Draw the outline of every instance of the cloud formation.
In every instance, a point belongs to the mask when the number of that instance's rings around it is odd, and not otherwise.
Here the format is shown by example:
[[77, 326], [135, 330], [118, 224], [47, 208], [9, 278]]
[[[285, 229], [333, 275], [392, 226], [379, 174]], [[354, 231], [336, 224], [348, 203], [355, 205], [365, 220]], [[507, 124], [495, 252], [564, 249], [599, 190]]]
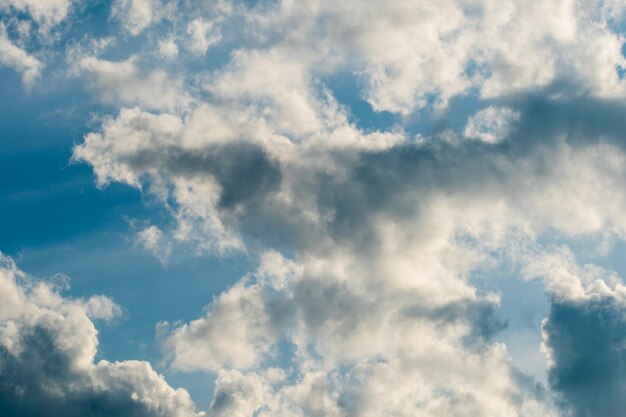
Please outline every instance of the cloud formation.
[[0, 24], [0, 64], [3, 66], [9, 67], [21, 73], [23, 83], [26, 88], [30, 88], [39, 76], [43, 65], [39, 60], [10, 41], [7, 35], [4, 25]]
[[624, 345], [624, 333], [625, 329], [623, 295], [620, 299], [596, 297], [583, 302], [567, 302], [556, 300], [552, 304], [550, 314], [542, 326], [552, 362], [549, 373], [550, 384], [561, 396], [563, 407], [567, 410], [573, 410], [574, 417], [591, 416], [606, 416], [619, 415], [625, 404], [624, 395], [626, 387]]
[[199, 415], [186, 390], [172, 388], [145, 362], [135, 361], [109, 362], [104, 360], [93, 363], [98, 343], [97, 332], [91, 319], [111, 319], [120, 312], [119, 307], [106, 297], [98, 296], [83, 300], [73, 300], [62, 297], [53, 286], [43, 281], [37, 281], [18, 270], [12, 260], [3, 256], [0, 271], [0, 387], [0, 410], [8, 415], [23, 417], [47, 415], [51, 413], [67, 416], [158, 416], [187, 417]]
[[[217, 297], [200, 318], [181, 325], [162, 323], [163, 344], [174, 369], [211, 371], [218, 377], [210, 412], [234, 415], [345, 415], [504, 416], [559, 415], [558, 397], [563, 390], [553, 377], [545, 388], [512, 366], [506, 347], [493, 339], [505, 325], [494, 316], [500, 300], [496, 294], [477, 291], [469, 277], [496, 254], [543, 277], [548, 295], [574, 300], [569, 290], [586, 285], [578, 275], [556, 276], [538, 267], [537, 238], [551, 232], [578, 236], [625, 235], [623, 183], [626, 175], [620, 116], [622, 82], [615, 68], [622, 64], [620, 35], [613, 32], [608, 22], [620, 15], [621, 9], [572, 2], [460, 4], [452, 1], [434, 6], [398, 2], [391, 5], [320, 2], [310, 8], [296, 2], [249, 9], [245, 18], [265, 40], [258, 48], [243, 35], [243, 44], [222, 67], [206, 76], [201, 87], [209, 95], [183, 112], [154, 113], [138, 108], [124, 108], [75, 148], [74, 159], [90, 162], [101, 186], [117, 180], [156, 196], [173, 214], [177, 225], [170, 232], [174, 241], [191, 242], [201, 251], [249, 250], [253, 247], [288, 248], [292, 259], [263, 250], [259, 270]], [[496, 104], [478, 108], [461, 129], [441, 128], [428, 137], [412, 137], [400, 126], [366, 132], [351, 122], [349, 105], [340, 104], [323, 77], [347, 69], [359, 75], [362, 96], [376, 110], [386, 110], [405, 117], [422, 108], [443, 112], [451, 99], [477, 89], [476, 100], [495, 100]], [[545, 338], [546, 352], [553, 347], [552, 338]], [[596, 25], [581, 24], [593, 15]]]
[[[258, 260], [259, 267], [207, 303], [205, 311], [192, 321], [158, 324], [164, 351], [173, 370], [210, 372], [216, 378], [209, 416], [565, 416], [612, 416], [620, 408], [625, 377], [621, 364], [623, 288], [620, 276], [596, 265], [579, 265], [568, 243], [586, 238], [600, 246], [626, 237], [626, 172], [623, 33], [624, 6], [622, 1], [393, 1], [338, 1], [215, 2], [206, 7], [190, 2], [119, 1], [109, 11], [125, 35], [84, 41], [66, 51], [68, 75], [83, 81], [94, 98], [108, 106], [98, 125], [73, 150], [73, 161], [89, 163], [101, 188], [115, 181], [136, 188], [163, 206], [173, 222], [141, 229], [136, 242], [166, 261], [181, 246], [203, 256], [243, 252]], [[18, 398], [27, 389], [50, 407], [68, 407], [67, 415], [100, 411], [111, 415], [197, 415], [187, 392], [173, 389], [147, 364], [133, 361], [94, 363], [96, 332], [89, 317], [111, 318], [117, 310], [108, 298], [68, 301], [43, 284], [24, 288], [16, 283], [17, 269], [7, 266], [7, 297], [26, 312], [8, 317], [0, 377], [7, 407], [25, 415], [37, 414]], [[551, 311], [543, 323], [543, 349], [548, 359], [548, 380], [545, 386], [515, 367], [505, 344], [496, 340], [506, 323], [497, 317], [500, 295], [477, 287], [475, 277], [502, 263], [517, 267], [521, 279], [539, 279], [551, 301]], [[18, 46], [19, 35], [0, 37], [0, 61], [22, 72], [25, 82], [35, 79], [42, 64]], [[355, 121], [355, 108], [362, 103], [372, 115], [392, 114], [391, 122], [366, 129]], [[339, 77], [357, 87], [353, 97], [343, 100], [335, 82]], [[68, 330], [57, 315], [79, 323]], [[580, 323], [598, 322], [597, 327], [580, 329]], [[115, 45], [126, 37], [133, 39], [123, 48]], [[556, 248], [545, 242], [551, 238], [563, 243]], [[54, 308], [35, 297], [41, 292]], [[81, 343], [61, 344], [76, 337]]]

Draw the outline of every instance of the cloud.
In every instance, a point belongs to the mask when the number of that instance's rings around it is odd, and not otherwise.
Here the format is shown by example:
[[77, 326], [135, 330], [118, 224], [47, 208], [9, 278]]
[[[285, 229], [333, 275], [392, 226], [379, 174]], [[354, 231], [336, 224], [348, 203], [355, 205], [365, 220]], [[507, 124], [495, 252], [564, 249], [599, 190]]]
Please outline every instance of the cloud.
[[520, 115], [508, 108], [498, 108], [491, 106], [478, 112], [473, 116], [469, 118], [464, 130], [464, 135], [470, 138], [481, 140], [488, 143], [498, 143], [508, 136], [513, 124], [519, 120]]
[[195, 53], [200, 54], [205, 54], [208, 48], [218, 43], [221, 39], [221, 35], [215, 29], [215, 22], [209, 20], [195, 19], [188, 24], [187, 28], [187, 32], [189, 35], [191, 40], [189, 44], [190, 49]]
[[102, 296], [94, 296], [83, 302], [81, 304], [87, 315], [90, 319], [97, 319], [106, 321], [110, 321], [118, 317], [122, 314], [122, 309], [109, 298], [101, 295]]
[[217, 376], [215, 393], [209, 409], [209, 415], [217, 417], [244, 417], [253, 415], [257, 412], [269, 395], [266, 381], [260, 376], [253, 374], [245, 375], [236, 371], [223, 371]]
[[73, 4], [72, 0], [48, 0], [44, 1], [36, 0], [3, 0], [0, 4], [0, 9], [11, 11], [24, 12], [28, 13], [42, 28], [47, 29], [59, 24], [66, 19], [71, 10]]
[[[504, 347], [490, 344], [491, 335], [501, 326], [492, 315], [496, 300], [476, 297], [469, 291], [447, 300], [425, 301], [424, 289], [395, 284], [387, 285], [367, 275], [355, 264], [341, 265], [338, 259], [309, 259], [300, 263], [287, 260], [275, 252], [265, 253], [258, 271], [215, 299], [207, 309], [204, 317], [170, 330], [164, 343], [176, 368], [213, 370], [219, 375], [212, 410], [218, 405], [233, 413], [245, 406], [247, 416], [255, 412], [261, 415], [351, 415], [374, 416], [386, 411], [399, 415], [462, 415], [470, 408], [476, 415], [531, 414], [553, 415], [549, 404], [519, 386], [514, 371], [510, 368]], [[224, 374], [237, 377], [237, 384], [225, 390], [220, 382]], [[283, 367], [287, 375], [275, 376], [275, 366]], [[350, 271], [348, 277], [335, 276], [342, 271]]]
[[549, 317], [543, 322], [544, 341], [552, 361], [549, 371], [549, 381], [553, 389], [560, 394], [563, 406], [567, 410], [572, 410], [572, 415], [576, 417], [590, 416], [605, 417], [619, 414], [625, 405], [626, 375], [626, 357], [624, 353], [624, 337], [626, 333], [625, 308], [623, 300], [610, 297], [594, 297], [584, 301], [575, 301], [553, 300]]
[[[171, 43], [161, 43], [160, 54], [181, 60], [179, 73], [160, 69], [139, 52], [117, 62], [84, 53], [70, 63], [102, 102], [121, 107], [74, 148], [73, 160], [91, 164], [100, 187], [118, 181], [146, 192], [173, 214], [172, 228], [147, 227], [138, 236], [145, 248], [164, 255], [177, 244], [187, 244], [201, 254], [241, 251], [260, 258], [259, 268], [214, 298], [199, 317], [186, 323], [161, 323], [164, 350], [174, 370], [212, 372], [217, 378], [210, 413], [217, 415], [305, 416], [462, 416], [556, 416], [555, 394], [578, 413], [610, 412], [591, 400], [593, 393], [577, 396], [562, 373], [582, 365], [568, 357], [576, 331], [559, 317], [566, 306], [584, 307], [579, 319], [596, 315], [594, 302], [610, 307], [623, 291], [614, 276], [595, 266], [578, 266], [569, 248], [547, 251], [541, 240], [552, 233], [564, 239], [626, 235], [624, 85], [618, 70], [625, 65], [618, 27], [624, 12], [621, 2], [544, 1], [443, 1], [434, 5], [427, 2], [325, 1], [313, 3], [284, 1], [225, 7], [195, 15], [186, 5], [172, 22]], [[507, 325], [497, 318], [499, 295], [476, 288], [473, 276], [497, 260], [519, 265], [525, 279], [541, 277], [554, 308], [544, 325], [546, 351], [551, 358], [549, 387], [539, 385], [512, 364], [505, 346], [494, 338]], [[387, 111], [399, 116], [393, 125], [364, 131], [352, 122], [350, 103], [341, 104], [328, 80], [335, 76], [347, 76], [374, 112]], [[163, 40], [163, 32], [150, 32], [162, 16], [149, 3], [117, 2], [113, 13], [130, 33]], [[464, 127], [454, 123], [454, 99], [476, 101]], [[82, 304], [83, 313], [107, 318], [114, 313], [105, 303]], [[433, 132], [416, 138], [411, 125], [418, 116], [433, 122]], [[597, 337], [609, 341], [621, 328], [612, 316]], [[186, 59], [202, 62], [204, 53], [213, 66], [208, 70], [186, 72]], [[207, 49], [219, 41], [228, 51], [220, 62]], [[94, 356], [85, 355], [88, 368]]]
[[396, 2], [390, 5], [377, 2], [321, 2], [312, 8], [302, 3], [280, 2], [276, 5], [252, 9], [250, 21], [259, 25], [257, 31], [274, 40], [268, 54], [284, 48], [301, 62], [308, 62], [312, 73], [322, 73], [346, 66], [362, 76], [364, 87], [361, 92], [375, 110], [405, 114], [434, 104], [444, 106], [450, 98], [477, 88], [483, 97], [500, 97], [531, 89], [546, 87], [565, 78], [575, 80], [580, 92], [601, 96], [623, 96], [624, 88], [615, 68], [624, 64], [621, 48], [621, 35], [613, 30], [612, 23], [622, 18], [623, 8], [619, 3], [564, 1], [487, 1], [468, 2], [449, 0], [434, 5], [423, 2]]
[[[498, 301], [494, 295], [479, 295], [467, 278], [493, 250], [515, 250], [519, 242], [532, 241], [550, 229], [573, 235], [591, 235], [609, 229], [622, 234], [625, 227], [621, 184], [626, 174], [625, 154], [618, 140], [622, 119], [617, 108], [606, 113], [604, 100], [564, 102], [529, 98], [513, 104], [521, 116], [501, 144], [436, 139], [416, 144], [408, 138], [371, 145], [368, 134], [356, 131], [354, 140], [336, 144], [320, 140], [317, 131], [296, 141], [256, 119], [256, 112], [206, 106], [187, 119], [126, 109], [75, 149], [75, 157], [90, 161], [101, 182], [120, 180], [174, 200], [178, 221], [210, 227], [193, 227], [193, 237], [175, 232], [176, 238], [212, 245], [234, 235], [221, 235], [213, 231], [242, 234], [241, 243], [251, 237], [266, 245], [286, 245], [298, 251], [292, 262], [275, 255], [264, 258], [260, 271], [214, 299], [203, 317], [170, 329], [164, 345], [176, 369], [218, 372], [231, 368], [245, 375], [259, 375], [279, 365], [301, 377], [267, 385], [272, 395], [257, 404], [271, 414], [287, 407], [297, 413], [379, 415], [378, 403], [400, 415], [459, 415], [469, 407], [476, 415], [554, 415], [549, 394], [538, 395], [535, 385], [523, 383], [510, 363], [505, 348], [491, 339], [503, 325], [492, 317]], [[537, 269], [536, 276], [550, 270], [547, 288], [568, 296], [565, 279], [550, 267]], [[337, 130], [350, 133], [350, 125], [323, 125], [329, 138]], [[392, 405], [383, 400], [391, 395], [397, 399]], [[600, 125], [596, 115], [604, 114]]]
[[18, 417], [44, 416], [51, 411], [66, 416], [161, 416], [184, 417], [197, 416], [194, 404], [185, 390], [172, 388], [146, 362], [134, 361], [109, 362], [104, 360], [93, 363], [98, 343], [97, 332], [90, 318], [109, 319], [119, 313], [119, 307], [103, 295], [84, 300], [72, 300], [61, 296], [46, 282], [36, 281], [19, 271], [10, 259], [3, 256], [0, 275], [0, 408], [3, 413]]
[[123, 27], [132, 35], [138, 35], [151, 25], [156, 23], [170, 15], [176, 10], [176, 2], [167, 2], [147, 0], [116, 0], [111, 9], [111, 15], [119, 20]]
[[[108, 120], [101, 131], [90, 135], [75, 150], [75, 158], [92, 164], [101, 184], [114, 180], [140, 187], [144, 180], [176, 200], [179, 219], [187, 221], [205, 219], [207, 236], [233, 242], [232, 230], [263, 237], [262, 226], [271, 224], [292, 245], [320, 245], [329, 237], [343, 244], [356, 245], [404, 222], [420, 225], [440, 221], [443, 227], [453, 227], [455, 231], [473, 230], [489, 217], [491, 224], [538, 232], [551, 227], [570, 233], [594, 233], [608, 227], [621, 230], [624, 226], [623, 203], [618, 187], [624, 174], [624, 154], [617, 141], [622, 122], [617, 110], [604, 113], [602, 101], [589, 101], [585, 115], [572, 105], [548, 102], [524, 109], [517, 128], [511, 132], [505, 147], [474, 142], [444, 143], [434, 138], [428, 143], [415, 143], [402, 136], [360, 132], [348, 123], [326, 126], [296, 143], [252, 111], [204, 106], [199, 108], [186, 120], [167, 114], [156, 115], [135, 109], [124, 109], [117, 118]], [[443, 219], [434, 210], [448, 211], [449, 219]], [[552, 112], [551, 120], [544, 122], [544, 111]], [[562, 136], [574, 126], [576, 134]], [[173, 186], [169, 191], [162, 188], [165, 183]], [[596, 116], [601, 117], [602, 124], [598, 126]]]
[[170, 60], [175, 58], [178, 54], [178, 47], [173, 39], [164, 39], [159, 41], [159, 53], [162, 58]]
[[614, 272], [593, 264], [578, 265], [573, 253], [567, 248], [558, 248], [550, 252], [532, 253], [526, 275], [546, 278], [551, 294], [550, 314], [542, 321], [543, 347], [548, 361], [548, 379], [550, 387], [557, 393], [560, 405], [566, 415], [578, 417], [593, 415], [600, 417], [616, 415], [624, 406], [624, 391], [626, 387], [624, 344], [626, 333], [626, 289], [621, 278]]
[[85, 77], [88, 87], [98, 99], [105, 103], [114, 104], [141, 105], [149, 109], [171, 111], [184, 108], [188, 105], [190, 99], [184, 92], [183, 82], [179, 79], [174, 78], [164, 71], [159, 69], [147, 71], [140, 68], [137, 57], [133, 56], [123, 61], [108, 61], [92, 56], [78, 57], [71, 64], [75, 73]]
[[147, 227], [137, 233], [136, 242], [146, 250], [150, 252], [163, 263], [166, 263], [171, 253], [172, 249], [171, 245], [163, 235], [162, 231], [156, 226], [152, 225], [152, 226]]
[[239, 285], [220, 295], [210, 306], [205, 318], [196, 320], [175, 329], [166, 342], [166, 349], [170, 350], [174, 360], [173, 365], [180, 369], [198, 369], [218, 371], [223, 368], [232, 367], [239, 369], [245, 369], [259, 363], [261, 357], [270, 351], [272, 335], [270, 311], [260, 296], [258, 288]]
[[4, 25], [0, 24], [0, 65], [14, 69], [21, 74], [23, 83], [26, 88], [31, 88], [40, 75], [40, 73], [44, 66], [39, 60], [13, 43], [8, 37]]
[[[185, 324], [165, 327], [164, 346], [174, 368], [218, 373], [231, 370], [264, 383], [255, 410], [272, 416], [282, 410], [304, 415], [379, 415], [387, 411], [402, 415], [462, 415], [470, 410], [476, 415], [557, 415], [550, 395], [512, 366], [505, 346], [492, 339], [504, 325], [493, 316], [500, 299], [494, 294], [480, 294], [468, 278], [495, 250], [526, 266], [527, 276], [545, 276], [548, 291], [573, 300], [578, 289], [599, 291], [611, 281], [588, 268], [589, 279], [572, 281], [543, 258], [532, 258], [520, 249], [552, 230], [574, 236], [589, 236], [610, 230], [619, 235], [626, 229], [622, 183], [626, 175], [626, 158], [619, 134], [623, 122], [617, 104], [599, 99], [555, 100], [528, 96], [511, 101], [511, 109], [520, 115], [501, 143], [433, 138], [417, 143], [408, 138], [360, 132], [338, 114], [331, 124], [321, 117], [320, 127], [295, 139], [253, 109], [205, 104], [185, 118], [127, 108], [104, 123], [102, 130], [91, 134], [75, 150], [75, 158], [90, 161], [102, 184], [117, 180], [150, 192], [172, 207], [179, 226], [172, 232], [174, 238], [213, 248], [253, 240], [262, 246], [286, 246], [296, 251], [291, 261], [272, 251], [262, 257], [260, 269], [217, 297], [202, 316]], [[355, 135], [351, 140], [331, 141], [339, 131]], [[268, 376], [278, 366], [287, 376], [277, 381]]]

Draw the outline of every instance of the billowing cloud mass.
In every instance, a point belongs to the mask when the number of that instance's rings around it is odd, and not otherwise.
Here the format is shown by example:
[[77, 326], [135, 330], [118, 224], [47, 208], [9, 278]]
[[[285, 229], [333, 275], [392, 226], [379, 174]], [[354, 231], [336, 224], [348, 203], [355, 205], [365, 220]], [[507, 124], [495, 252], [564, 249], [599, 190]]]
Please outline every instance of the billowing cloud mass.
[[4, 414], [18, 417], [30, 417], [48, 415], [81, 416], [161, 416], [184, 417], [198, 416], [186, 390], [172, 388], [145, 362], [134, 361], [110, 362], [103, 360], [93, 363], [99, 339], [92, 319], [110, 319], [119, 313], [119, 307], [103, 295], [84, 300], [73, 300], [62, 297], [52, 285], [27, 276], [17, 268], [11, 259], [2, 256], [0, 271], [0, 296], [2, 300], [0, 307], [0, 408]]
[[[113, 107], [73, 150], [73, 161], [90, 164], [99, 187], [120, 183], [138, 189], [172, 216], [168, 223], [141, 228], [135, 241], [166, 263], [180, 251], [211, 257], [241, 252], [258, 261], [258, 268], [212, 299], [194, 321], [157, 324], [165, 358], [173, 371], [210, 373], [215, 379], [209, 416], [340, 416], [613, 417], [623, 409], [626, 378], [624, 355], [626, 288], [617, 272], [578, 259], [571, 246], [588, 241], [598, 257], [626, 236], [626, 95], [623, 27], [626, 7], [622, 1], [578, 0], [306, 1], [175, 3], [132, 0], [114, 2], [110, 16], [131, 40], [123, 57], [111, 42], [73, 44], [66, 54], [68, 78], [84, 81], [84, 87], [97, 101]], [[195, 407], [185, 390], [174, 390], [144, 362], [93, 363], [97, 335], [88, 315], [115, 307], [103, 299], [68, 301], [43, 284], [24, 287], [15, 282], [16, 268], [6, 270], [8, 297], [25, 312], [7, 318], [0, 372], [4, 401], [18, 415], [39, 415], [20, 400], [31, 390], [45, 407], [68, 407], [67, 415], [85, 415], [91, 409], [107, 415], [195, 415]], [[508, 265], [517, 279], [540, 281], [550, 302], [549, 315], [543, 320], [541, 349], [547, 360], [547, 381], [539, 381], [513, 362], [507, 345], [496, 337], [508, 324], [497, 315], [502, 297], [475, 284], [500, 265]], [[354, 87], [354, 96], [348, 99], [339, 92], [339, 79]], [[365, 127], [367, 117], [390, 116], [388, 123]], [[8, 64], [27, 75], [25, 64]]]

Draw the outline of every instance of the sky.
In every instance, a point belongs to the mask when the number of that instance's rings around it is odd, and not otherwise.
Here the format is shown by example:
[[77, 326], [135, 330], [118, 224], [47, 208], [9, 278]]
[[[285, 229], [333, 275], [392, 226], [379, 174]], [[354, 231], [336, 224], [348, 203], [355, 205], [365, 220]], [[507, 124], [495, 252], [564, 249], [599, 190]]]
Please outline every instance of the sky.
[[0, 0], [0, 415], [19, 417], [379, 417], [616, 417], [626, 408], [626, 115], [626, 3], [622, 0], [343, 0], [212, 0]]

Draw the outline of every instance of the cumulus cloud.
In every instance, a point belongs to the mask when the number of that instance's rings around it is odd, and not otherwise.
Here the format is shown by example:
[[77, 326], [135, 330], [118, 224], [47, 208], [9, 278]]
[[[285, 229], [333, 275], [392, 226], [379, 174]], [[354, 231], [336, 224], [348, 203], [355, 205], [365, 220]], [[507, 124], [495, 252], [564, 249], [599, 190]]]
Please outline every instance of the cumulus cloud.
[[624, 398], [626, 386], [626, 377], [624, 347], [624, 337], [626, 330], [624, 297], [598, 296], [579, 301], [554, 299], [552, 303], [550, 313], [543, 323], [544, 341], [551, 360], [549, 371], [549, 382], [553, 389], [560, 394], [563, 408], [576, 417], [590, 416], [607, 417], [619, 414], [626, 404]]
[[141, 105], [148, 109], [172, 111], [183, 108], [188, 105], [190, 99], [185, 93], [183, 82], [160, 69], [152, 70], [144, 70], [140, 68], [137, 57], [133, 56], [123, 61], [108, 61], [93, 56], [79, 57], [72, 64], [73, 70], [76, 74], [84, 76], [87, 81], [88, 86], [96, 97], [103, 102], [113, 104]]
[[[338, 259], [312, 259], [304, 264], [288, 261], [276, 253], [267, 253], [254, 277], [250, 277], [216, 299], [207, 309], [206, 316], [172, 330], [165, 342], [175, 366], [182, 369], [209, 369], [219, 373], [214, 402], [235, 415], [353, 415], [374, 416], [386, 412], [402, 415], [463, 415], [469, 408], [477, 415], [553, 415], [550, 405], [518, 381], [516, 373], [510, 366], [503, 345], [490, 345], [490, 338], [502, 325], [492, 315], [497, 300], [478, 298], [469, 291], [452, 299], [424, 302], [423, 288], [400, 288], [378, 282], [363, 283], [365, 278], [355, 265], [345, 269], [351, 274], [340, 279], [332, 269], [342, 269]], [[235, 368], [239, 372], [227, 371], [241, 381], [226, 391], [219, 382], [228, 368]], [[290, 347], [291, 353], [277, 351], [278, 340]], [[289, 363], [285, 371], [277, 373], [271, 363], [281, 364]], [[246, 407], [246, 414], [236, 414], [241, 407]]]
[[[565, 101], [527, 98], [513, 104], [516, 122], [507, 128], [504, 141], [441, 141], [436, 136], [419, 144], [397, 133], [364, 133], [352, 125], [331, 98], [313, 111], [314, 127], [295, 134], [255, 108], [210, 104], [198, 107], [188, 118], [127, 108], [75, 148], [75, 158], [90, 161], [101, 184], [117, 180], [153, 193], [165, 203], [173, 200], [178, 225], [173, 237], [216, 248], [237, 248], [250, 237], [265, 245], [287, 245], [297, 252], [293, 261], [271, 253], [263, 258], [260, 270], [216, 298], [198, 320], [167, 328], [164, 344], [173, 366], [181, 370], [236, 371], [258, 383], [258, 402], [242, 402], [251, 388], [227, 395], [223, 403], [272, 415], [379, 415], [387, 411], [400, 415], [464, 415], [469, 408], [475, 415], [558, 415], [550, 396], [511, 366], [505, 346], [494, 342], [492, 337], [505, 325], [493, 317], [499, 299], [493, 294], [480, 294], [467, 279], [495, 249], [508, 251], [527, 266], [527, 276], [546, 276], [548, 291], [573, 299], [578, 287], [585, 293], [586, 281], [572, 280], [541, 261], [516, 252], [519, 242], [532, 241], [550, 229], [573, 235], [592, 235], [608, 229], [623, 235], [626, 225], [621, 185], [626, 175], [625, 155], [619, 134], [623, 123], [618, 104], [600, 99]], [[235, 99], [245, 93], [246, 77], [241, 84], [222, 93]], [[273, 379], [275, 366], [285, 367], [286, 378]], [[588, 282], [601, 289], [605, 278]]]
[[[195, 239], [224, 239], [213, 229], [252, 236], [269, 245], [277, 240], [298, 250], [298, 258], [292, 262], [270, 253], [258, 271], [215, 299], [203, 317], [168, 330], [165, 345], [174, 367], [184, 370], [199, 369], [218, 373], [232, 368], [251, 378], [265, 378], [265, 394], [254, 409], [274, 416], [280, 409], [308, 415], [377, 415], [387, 409], [399, 415], [462, 415], [469, 408], [477, 415], [556, 415], [549, 395], [540, 392], [511, 366], [505, 346], [493, 342], [492, 337], [504, 325], [492, 316], [499, 300], [494, 295], [479, 295], [466, 278], [495, 247], [514, 251], [518, 241], [530, 240], [550, 229], [584, 236], [608, 229], [624, 231], [622, 182], [626, 174], [625, 155], [614, 134], [622, 123], [617, 110], [612, 115], [602, 111], [603, 101], [589, 101], [611, 122], [599, 129], [592, 113], [580, 119], [569, 103], [527, 101], [521, 106], [519, 119], [502, 145], [472, 141], [415, 143], [397, 138], [372, 145], [368, 136], [348, 125], [322, 125], [331, 136], [336, 128], [354, 132], [355, 138], [342, 145], [321, 140], [316, 132], [296, 143], [279, 130], [246, 135], [247, 125], [203, 118], [201, 126], [213, 126], [214, 136], [205, 136], [194, 120], [127, 109], [75, 149], [75, 156], [91, 162], [102, 183], [113, 180], [141, 187], [146, 178], [155, 187], [177, 202], [179, 220], [210, 223]], [[550, 290], [573, 297], [565, 277], [536, 259], [533, 263], [522, 256], [530, 276], [547, 275]], [[285, 359], [297, 378], [270, 382], [264, 373]], [[550, 109], [554, 124], [532, 131], [544, 113], [531, 110], [536, 105]], [[219, 111], [205, 106], [197, 111], [206, 116]], [[564, 135], [574, 123], [579, 134]], [[392, 395], [396, 400], [392, 405], [383, 401]], [[285, 344], [292, 353], [280, 351]]]
[[[598, 378], [584, 367], [587, 359], [602, 369], [608, 363], [585, 348], [572, 354], [572, 348], [592, 334], [603, 343], [609, 360], [621, 361], [616, 343], [623, 328], [618, 314], [624, 291], [618, 277], [594, 265], [578, 266], [570, 249], [545, 250], [541, 239], [552, 233], [567, 239], [603, 235], [626, 236], [624, 84], [618, 70], [626, 64], [621, 52], [623, 38], [616, 28], [624, 13], [622, 2], [560, 0], [548, 1], [400, 1], [389, 4], [369, 1], [281, 1], [228, 7], [223, 1], [205, 14], [181, 3], [166, 41], [158, 31], [146, 36], [159, 40], [160, 65], [174, 65], [173, 57], [212, 64], [211, 70], [166, 72], [139, 52], [119, 61], [102, 58], [96, 52], [72, 55], [70, 64], [100, 101], [120, 108], [74, 148], [73, 160], [90, 163], [101, 188], [112, 182], [124, 183], [152, 196], [174, 216], [172, 228], [151, 226], [140, 231], [137, 242], [160, 257], [168, 257], [176, 243], [188, 244], [202, 254], [241, 251], [260, 257], [259, 268], [214, 298], [200, 317], [185, 323], [160, 323], [162, 342], [171, 367], [178, 370], [211, 372], [217, 377], [209, 415], [257, 416], [558, 416], [557, 399], [577, 415], [610, 415], [621, 406], [622, 368], [609, 375], [604, 403], [594, 399]], [[545, 388], [513, 366], [506, 347], [494, 338], [507, 324], [498, 319], [499, 294], [476, 289], [472, 276], [495, 260], [520, 264], [523, 278], [541, 278], [552, 301], [552, 311], [544, 323], [544, 349], [549, 357], [549, 384]], [[147, 414], [193, 415], [193, 405], [183, 391], [174, 391], [144, 363], [93, 363], [96, 339], [89, 317], [111, 319], [120, 312], [104, 298], [70, 303], [89, 329], [91, 348], [87, 352], [66, 354], [53, 362], [83, 365], [64, 379], [96, 381], [78, 393], [108, 392], [116, 408], [118, 395]], [[353, 122], [350, 104], [339, 101], [328, 78], [347, 76], [374, 112], [387, 111], [399, 117], [394, 125], [364, 130]], [[161, 2], [117, 1], [112, 12], [130, 34], [139, 35], [166, 16]], [[478, 103], [464, 126], [442, 123], [418, 141], [408, 131], [416, 114], [437, 119], [455, 99], [468, 98]], [[575, 322], [604, 319], [596, 334], [576, 330]], [[21, 344], [36, 352], [37, 343], [17, 332], [5, 345]], [[230, 49], [222, 61], [210, 55], [217, 42]], [[29, 326], [33, 338], [57, 346]], [[47, 290], [61, 307], [69, 302]]]
[[543, 347], [548, 363], [548, 383], [555, 392], [564, 415], [579, 417], [592, 415], [600, 417], [618, 414], [624, 406], [624, 390], [626, 386], [626, 373], [624, 369], [624, 354], [626, 298], [626, 287], [618, 274], [594, 264], [579, 265], [572, 251], [564, 246], [550, 250], [536, 250], [527, 255], [526, 277], [540, 277], [546, 280], [551, 296], [550, 313], [542, 322]]
[[360, 2], [319, 2], [313, 8], [302, 2], [279, 2], [276, 7], [253, 9], [251, 20], [259, 25], [258, 31], [277, 38], [270, 51], [285, 48], [301, 62], [308, 60], [311, 71], [320, 73], [346, 65], [362, 76], [365, 86], [363, 94], [374, 108], [408, 115], [412, 110], [433, 104], [444, 105], [451, 97], [478, 88], [483, 97], [497, 97], [549, 85], [563, 79], [570, 79], [576, 82], [580, 92], [603, 96], [623, 96], [624, 88], [615, 67], [624, 65], [624, 59], [621, 53], [621, 35], [612, 30], [612, 22], [621, 18], [623, 7], [617, 1], [606, 6], [604, 2], [560, 1], [485, 1], [467, 2], [451, 0], [432, 4], [425, 2], [395, 2], [387, 5], [376, 1]]
[[103, 296], [74, 300], [63, 297], [44, 281], [36, 281], [17, 269], [11, 259], [3, 256], [0, 276], [0, 410], [9, 415], [23, 417], [46, 415], [51, 412], [66, 416], [163, 416], [182, 417], [199, 416], [186, 390], [171, 388], [161, 375], [157, 374], [147, 362], [135, 361], [109, 362], [105, 360], [94, 362], [98, 341], [97, 332], [90, 318], [109, 319], [118, 314], [120, 308], [108, 298]]

